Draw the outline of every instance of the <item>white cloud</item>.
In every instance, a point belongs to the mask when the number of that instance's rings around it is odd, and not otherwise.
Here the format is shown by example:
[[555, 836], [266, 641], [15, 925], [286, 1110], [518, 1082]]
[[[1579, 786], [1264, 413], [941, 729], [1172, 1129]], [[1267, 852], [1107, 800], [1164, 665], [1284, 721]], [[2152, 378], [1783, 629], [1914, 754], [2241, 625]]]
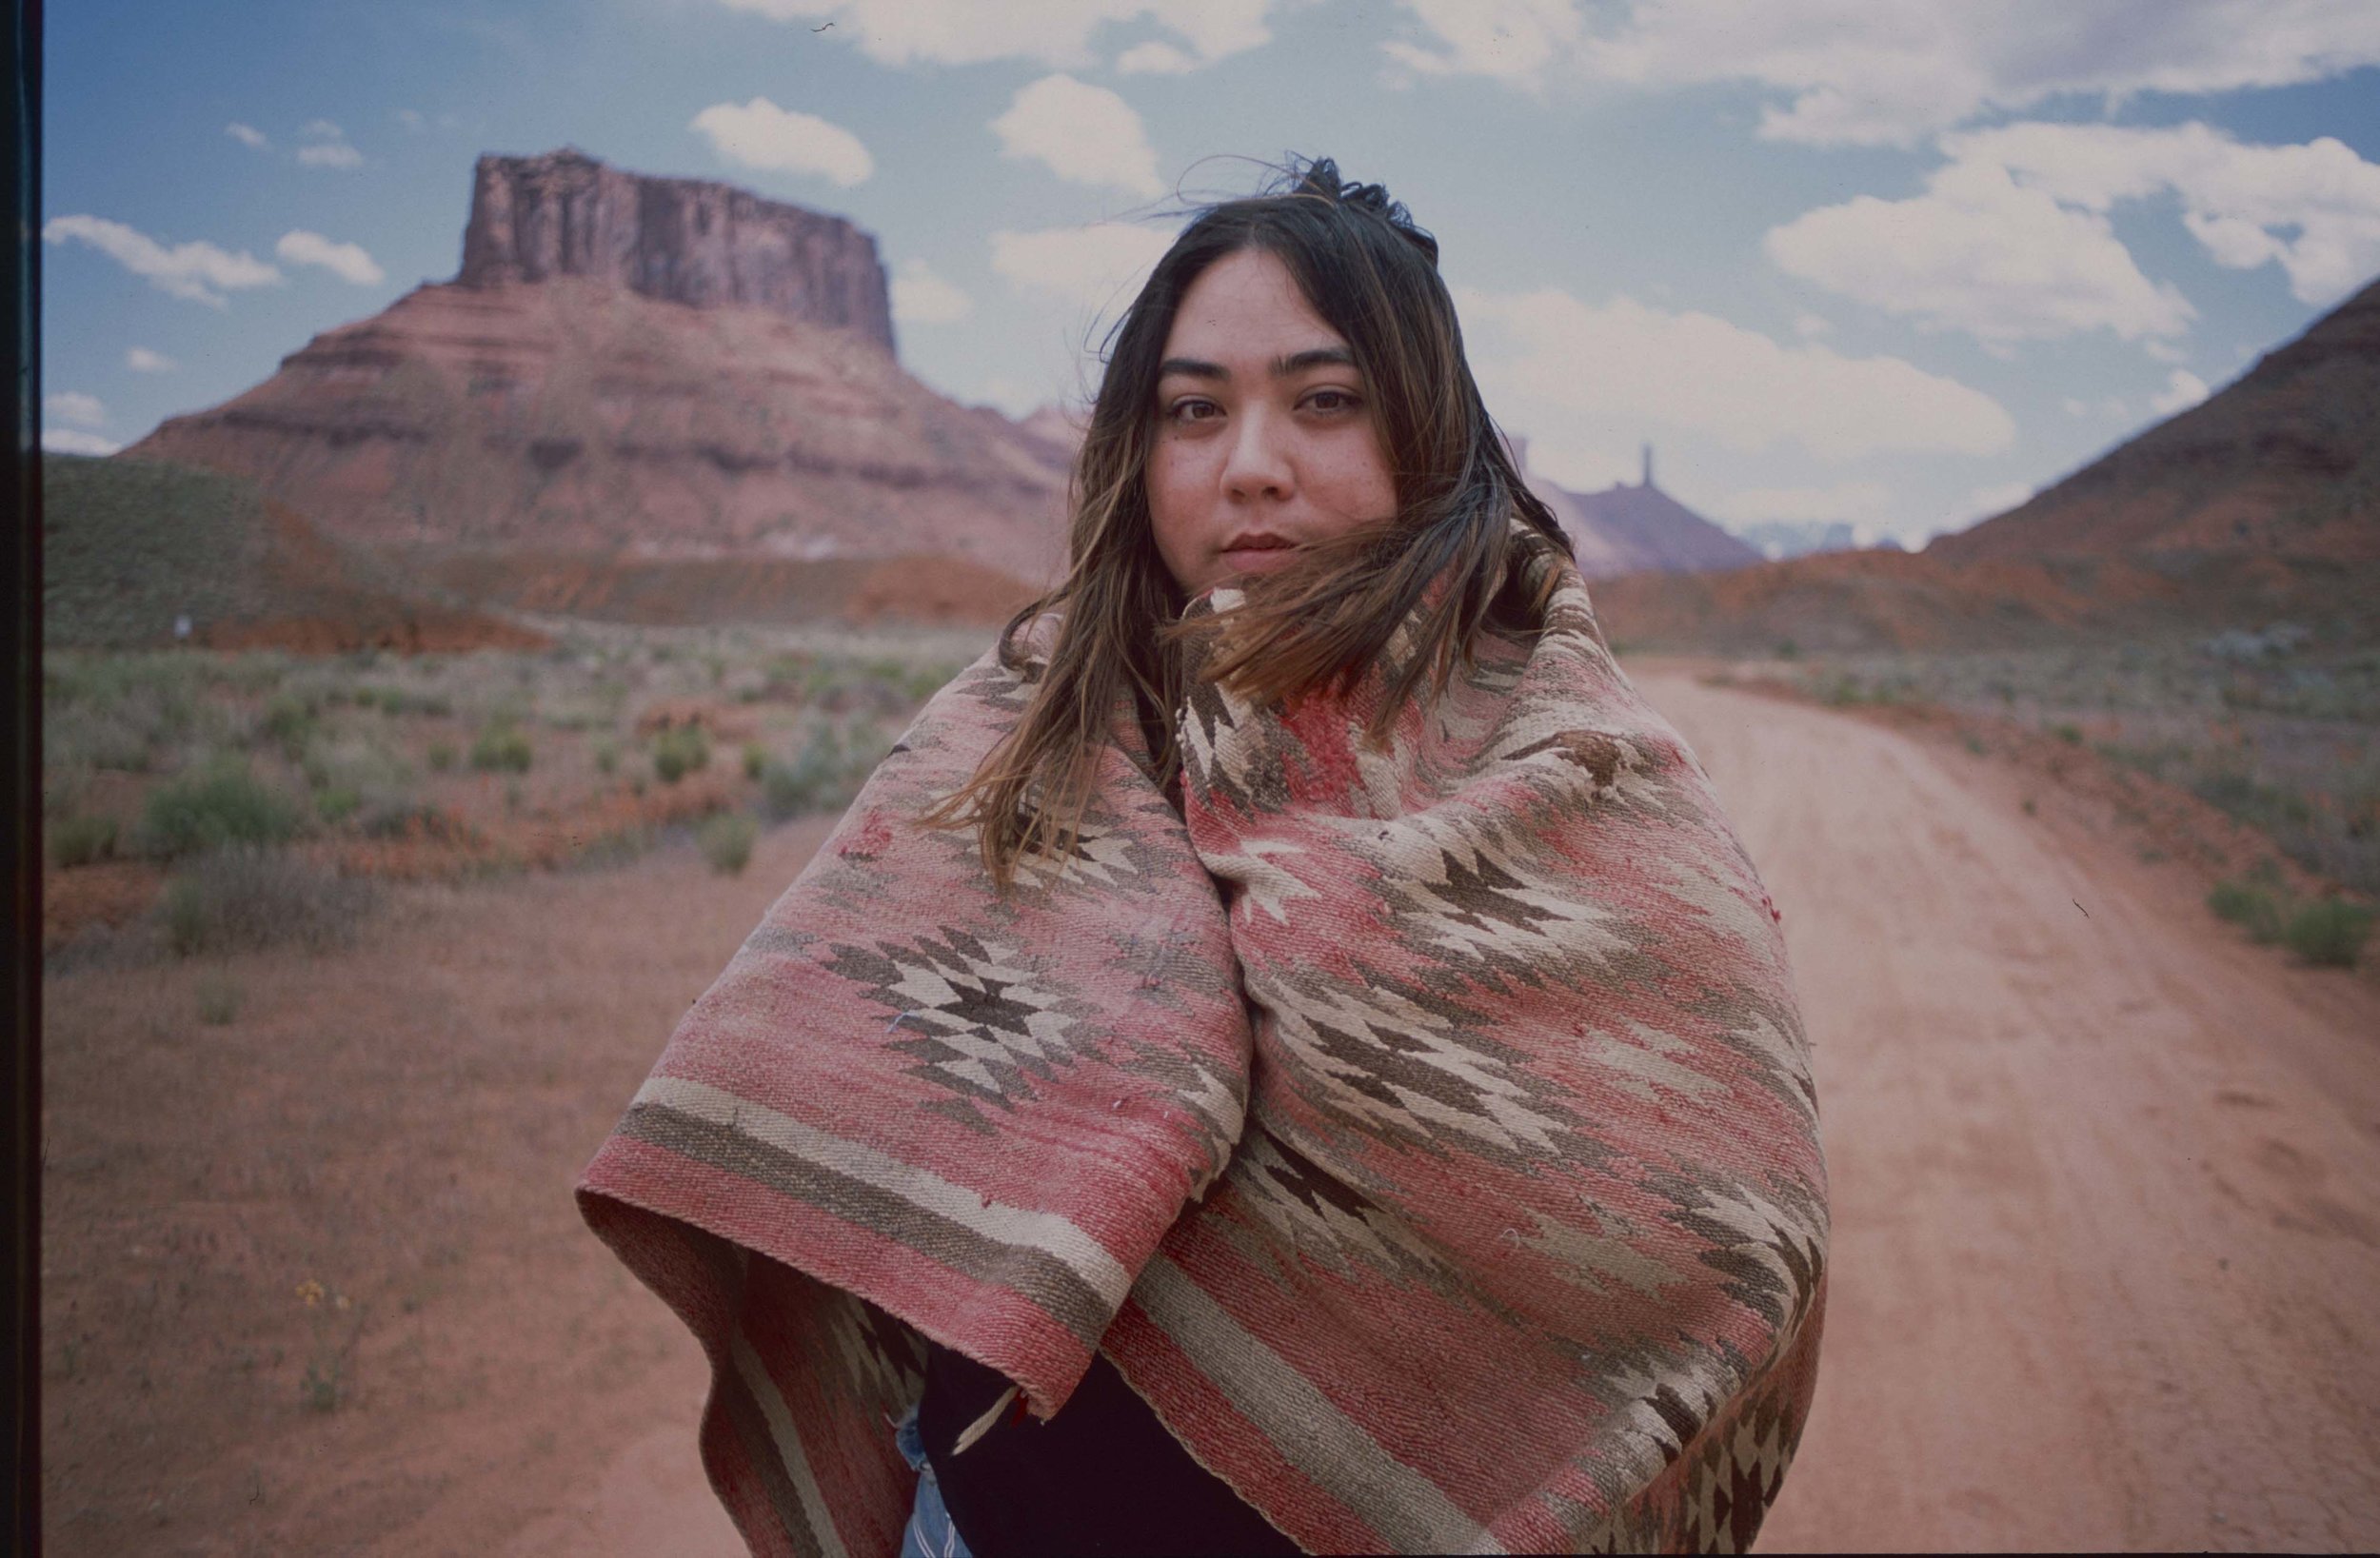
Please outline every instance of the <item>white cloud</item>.
[[1629, 444], [1665, 430], [1681, 430], [1749, 454], [1793, 444], [1832, 463], [1887, 451], [1989, 453], [2009, 447], [2016, 430], [2008, 413], [1987, 394], [1892, 357], [1851, 358], [1816, 344], [1790, 346], [1706, 313], [1670, 313], [1625, 297], [1593, 307], [1554, 287], [1509, 295], [1464, 289], [1457, 293], [1475, 367], [1499, 421], [1533, 434], [1532, 457], [1551, 472], [1569, 450]]
[[1035, 81], [1018, 91], [1006, 111], [990, 123], [1006, 157], [1041, 161], [1062, 179], [1089, 185], [1113, 187], [1142, 197], [1160, 194], [1164, 187], [1140, 115], [1116, 92], [1059, 73]]
[[1789, 102], [1767, 108], [1760, 132], [1770, 138], [1826, 144], [1908, 145], [1990, 111], [2021, 110], [2063, 95], [2114, 101], [2144, 91], [2194, 94], [2319, 81], [2380, 61], [2380, 9], [2361, 0], [2005, 0], [1987, 6], [1968, 0], [1800, 0], [1789, 7], [1763, 0], [1636, 0], [1618, 26], [1580, 45], [1579, 66], [1592, 76], [1658, 88], [1705, 83], [1746, 83], [1787, 94]]
[[1833, 327], [1829, 321], [1814, 313], [1804, 311], [1797, 314], [1793, 323], [1796, 335], [1806, 340], [1818, 338], [1832, 332]]
[[1200, 62], [1175, 46], [1161, 41], [1151, 41], [1126, 50], [1116, 59], [1115, 68], [1121, 74], [1186, 74], [1198, 69]]
[[2117, 420], [2129, 418], [2130, 407], [2122, 397], [2112, 395], [2094, 402], [2072, 396], [2062, 399], [2062, 407], [2068, 415], [2078, 419], [2092, 416]]
[[962, 319], [971, 311], [972, 302], [966, 293], [935, 271], [925, 260], [913, 258], [901, 263], [890, 283], [893, 318], [901, 324], [943, 324]]
[[1954, 161], [1931, 174], [1925, 194], [1899, 201], [1865, 196], [1811, 211], [1766, 233], [1763, 247], [1785, 271], [1856, 301], [1937, 329], [1964, 329], [1988, 344], [2059, 337], [2105, 327], [2126, 340], [2182, 334], [2195, 311], [2172, 285], [2152, 283], [2139, 269], [2104, 213], [2062, 204], [2046, 190], [2022, 185], [1996, 162]]
[[1585, 35], [1582, 20], [1574, 0], [1404, 0], [1403, 10], [1411, 13], [1426, 42], [1398, 39], [1381, 45], [1385, 54], [1415, 74], [1473, 74], [1535, 87], [1551, 65], [1574, 52]]
[[314, 266], [327, 269], [353, 286], [374, 286], [386, 279], [385, 272], [362, 247], [351, 243], [335, 242], [314, 232], [299, 229], [285, 234], [276, 245], [277, 256], [293, 265]]
[[1137, 294], [1149, 270], [1171, 245], [1172, 235], [1123, 223], [1023, 232], [998, 230], [989, 237], [992, 268], [1021, 290], [1047, 296], [1087, 312], [1120, 308]]
[[266, 135], [252, 127], [241, 122], [230, 122], [225, 128], [226, 134], [253, 149], [267, 148], [271, 144]]
[[2105, 212], [2117, 203], [2172, 192], [2180, 198], [2184, 227], [2218, 265], [2238, 269], [2278, 262], [2299, 301], [2316, 306], [2334, 302], [2380, 269], [2380, 168], [2336, 139], [2322, 137], [2302, 145], [2243, 145], [2220, 128], [2194, 123], [2155, 129], [2027, 122], [1944, 139], [1944, 150], [1960, 163], [2004, 168], [2015, 182], [2086, 211]]
[[426, 118], [420, 111], [409, 108], [396, 109], [394, 116], [402, 127], [409, 132], [420, 133], [426, 128]]
[[127, 349], [126, 365], [129, 370], [149, 374], [162, 374], [175, 371], [180, 365], [175, 360], [147, 347], [136, 345]]
[[168, 247], [124, 224], [85, 214], [50, 218], [42, 228], [45, 241], [55, 245], [76, 240], [99, 249], [169, 294], [218, 307], [226, 306], [225, 291], [283, 283], [281, 271], [245, 252], [233, 254], [202, 240]]
[[114, 455], [123, 445], [97, 434], [73, 429], [44, 428], [41, 435], [41, 446], [43, 451], [91, 456]]
[[1093, 36], [1111, 26], [1143, 21], [1180, 41], [1172, 55], [1151, 55], [1146, 43], [1125, 51], [1139, 70], [1164, 69], [1178, 57], [1202, 66], [1270, 42], [1267, 15], [1276, 0], [721, 0], [730, 9], [812, 28], [830, 21], [834, 28], [820, 37], [851, 45], [878, 63], [892, 66], [974, 64], [1014, 58], [1061, 69], [1084, 69], [1098, 62]]
[[2164, 389], [2150, 398], [2150, 408], [2160, 416], [2169, 416], [2202, 403], [2210, 393], [2210, 386], [2198, 376], [2185, 369], [2175, 368], [2170, 373]]
[[315, 119], [302, 126], [298, 133], [301, 139], [308, 143], [300, 147], [295, 158], [302, 166], [347, 169], [362, 167], [365, 159], [355, 148], [347, 142], [343, 128], [335, 123], [325, 119]]
[[1851, 481], [1821, 487], [1769, 487], [1741, 489], [1705, 502], [1702, 506], [1710, 517], [1731, 524], [1768, 522], [1854, 522], [1879, 519], [1893, 507], [1893, 494], [1887, 486], [1873, 481]]
[[102, 426], [107, 420], [104, 405], [96, 397], [81, 391], [56, 391], [43, 396], [44, 412], [62, 421], [90, 427]]
[[723, 158], [750, 168], [823, 176], [843, 187], [851, 187], [868, 179], [874, 171], [873, 159], [860, 140], [848, 130], [814, 115], [782, 108], [765, 97], [757, 96], [742, 106], [723, 102], [705, 108], [687, 127], [704, 135]]

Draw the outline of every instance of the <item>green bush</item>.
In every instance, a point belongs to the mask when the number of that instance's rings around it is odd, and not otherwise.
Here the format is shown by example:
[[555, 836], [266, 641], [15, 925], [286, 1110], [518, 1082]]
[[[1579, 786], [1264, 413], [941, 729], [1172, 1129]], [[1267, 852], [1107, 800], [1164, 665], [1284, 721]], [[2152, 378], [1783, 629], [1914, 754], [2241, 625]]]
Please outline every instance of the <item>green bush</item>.
[[740, 813], [720, 813], [706, 819], [698, 830], [697, 840], [703, 854], [713, 869], [723, 875], [739, 875], [748, 864], [757, 835], [757, 828], [752, 818]]
[[160, 910], [169, 945], [181, 956], [265, 947], [293, 940], [319, 952], [351, 944], [363, 920], [377, 904], [378, 893], [369, 881], [345, 877], [283, 851], [236, 846], [202, 856], [169, 880]]
[[317, 790], [314, 795], [314, 804], [317, 817], [325, 823], [335, 825], [355, 814], [364, 801], [361, 793], [354, 785], [333, 782]]
[[2370, 933], [2374, 917], [2371, 911], [2336, 897], [2305, 904], [2290, 916], [2280, 934], [2284, 945], [2309, 962], [2319, 966], [2354, 967]]
[[655, 775], [664, 783], [674, 783], [689, 773], [706, 767], [710, 758], [709, 740], [703, 727], [696, 723], [664, 728], [655, 740], [652, 757]]
[[2268, 944], [2281, 937], [2283, 923], [2282, 910], [2274, 892], [2266, 887], [2232, 879], [2220, 880], [2208, 896], [2208, 907], [2222, 919], [2242, 926], [2258, 944]]
[[451, 742], [438, 741], [431, 744], [427, 751], [427, 759], [433, 771], [444, 772], [451, 769], [457, 758], [457, 750]]
[[2083, 742], [2084, 737], [2082, 730], [2076, 725], [2071, 722], [2061, 722], [2051, 727], [2051, 733], [2058, 740], [2072, 745], [2079, 745]]
[[831, 729], [820, 729], [791, 764], [772, 760], [762, 775], [763, 807], [774, 821], [807, 814], [841, 810], [849, 803], [871, 768], [864, 759], [850, 756]]
[[213, 1026], [227, 1025], [235, 1019], [241, 1001], [241, 991], [235, 983], [218, 973], [202, 978], [196, 987], [196, 1003], [200, 1022]]
[[49, 862], [59, 866], [75, 866], [88, 864], [111, 858], [116, 850], [119, 829], [114, 818], [96, 816], [71, 816], [52, 819], [48, 830]]
[[258, 734], [277, 744], [293, 759], [303, 752], [317, 724], [317, 706], [310, 700], [294, 694], [285, 692], [276, 695], [268, 700], [255, 727]]
[[617, 743], [609, 740], [600, 740], [593, 744], [593, 758], [600, 773], [608, 776], [616, 771], [620, 755]]
[[298, 832], [298, 815], [280, 794], [258, 779], [241, 763], [216, 763], [184, 774], [152, 791], [145, 806], [141, 834], [148, 852], [169, 858], [237, 844], [270, 844], [286, 841]]
[[749, 780], [757, 781], [762, 779], [768, 761], [768, 754], [765, 747], [756, 741], [744, 745], [742, 755], [744, 777]]
[[525, 774], [532, 767], [534, 754], [530, 739], [509, 720], [495, 720], [483, 728], [471, 747], [469, 760], [473, 769], [481, 772], [503, 771]]

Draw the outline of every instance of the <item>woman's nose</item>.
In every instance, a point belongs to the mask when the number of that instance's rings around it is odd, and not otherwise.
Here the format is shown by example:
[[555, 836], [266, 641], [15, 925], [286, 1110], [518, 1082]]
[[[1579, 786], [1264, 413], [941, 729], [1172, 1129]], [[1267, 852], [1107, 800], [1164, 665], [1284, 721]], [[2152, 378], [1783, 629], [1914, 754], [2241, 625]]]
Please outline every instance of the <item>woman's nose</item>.
[[1277, 500], [1287, 498], [1295, 488], [1294, 471], [1284, 442], [1287, 430], [1265, 408], [1243, 410], [1231, 433], [1231, 443], [1221, 479], [1225, 494], [1236, 501]]

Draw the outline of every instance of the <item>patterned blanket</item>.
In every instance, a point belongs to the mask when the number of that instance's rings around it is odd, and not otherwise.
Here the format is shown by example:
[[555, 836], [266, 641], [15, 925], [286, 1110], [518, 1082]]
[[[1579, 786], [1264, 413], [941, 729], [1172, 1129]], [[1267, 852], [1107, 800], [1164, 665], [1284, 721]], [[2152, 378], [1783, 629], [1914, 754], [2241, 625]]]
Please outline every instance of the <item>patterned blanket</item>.
[[1069, 858], [994, 893], [970, 833], [912, 823], [964, 780], [1023, 708], [1031, 684], [986, 657], [930, 701], [806, 868], [682, 1024], [579, 1189], [586, 1221], [697, 1334], [715, 1371], [700, 1441], [715, 1488], [757, 1553], [894, 1553], [913, 1489], [888, 1426], [922, 1389], [920, 1331], [1007, 1374], [1033, 1415], [1054, 1415], [1100, 1350], [1196, 1458], [1311, 1552], [1743, 1549], [1779, 1487], [1813, 1395], [1823, 1299], [1827, 1207], [1809, 1061], [1775, 914], [1696, 759], [1621, 675], [1567, 565], [1540, 635], [1490, 642], [1440, 698], [1405, 708], [1384, 751], [1360, 739], [1381, 682], [1261, 710], [1199, 682], [1184, 715], [1182, 812], [1160, 790], [1136, 723], [1120, 720], [1086, 829]]

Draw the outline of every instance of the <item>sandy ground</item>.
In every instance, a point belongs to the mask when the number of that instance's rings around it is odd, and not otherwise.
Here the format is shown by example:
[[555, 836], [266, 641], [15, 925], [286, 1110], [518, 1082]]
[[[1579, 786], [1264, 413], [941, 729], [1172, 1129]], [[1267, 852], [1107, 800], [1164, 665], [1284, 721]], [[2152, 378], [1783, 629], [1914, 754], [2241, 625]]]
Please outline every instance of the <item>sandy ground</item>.
[[[1705, 758], [1784, 914], [1819, 1069], [1836, 1213], [1827, 1358], [1816, 1410], [1763, 1548], [2370, 1548], [2380, 1535], [2380, 980], [2298, 967], [2214, 921], [2186, 867], [2146, 863], [2104, 820], [2007, 766], [1827, 712], [1710, 688], [1654, 667], [1638, 679]], [[735, 1550], [693, 1457], [703, 1371], [689, 1339], [580, 1228], [566, 1191], [667, 1032], [824, 831], [809, 823], [768, 835], [745, 876], [723, 881], [683, 848], [598, 874], [535, 876], [463, 891], [407, 887], [356, 953], [78, 971], [49, 983], [44, 1348], [46, 1525], [55, 1552], [705, 1553]], [[240, 993], [228, 1024], [198, 1019], [208, 984]]]

